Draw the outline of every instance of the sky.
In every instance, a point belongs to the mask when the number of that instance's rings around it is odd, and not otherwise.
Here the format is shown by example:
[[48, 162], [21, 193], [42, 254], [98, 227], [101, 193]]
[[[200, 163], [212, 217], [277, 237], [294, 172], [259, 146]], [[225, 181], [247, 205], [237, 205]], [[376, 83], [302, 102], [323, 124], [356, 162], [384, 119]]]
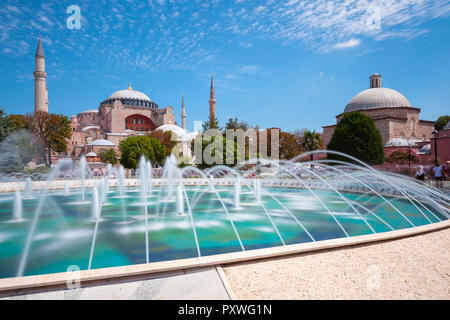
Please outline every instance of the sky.
[[[3, 0], [0, 9], [0, 107], [8, 114], [24, 114], [34, 111], [34, 56], [39, 36], [42, 36], [46, 60], [47, 84], [49, 92], [49, 112], [71, 116], [86, 110], [95, 109], [115, 91], [127, 88], [131, 80], [133, 89], [143, 92], [161, 107], [172, 106], [180, 125], [181, 101], [184, 92], [187, 115], [187, 129], [193, 130], [195, 121], [206, 121], [209, 115], [209, 88], [211, 72], [214, 72], [216, 95], [216, 115], [222, 126], [231, 116], [263, 128], [278, 127], [286, 131], [305, 128], [322, 132], [322, 126], [334, 124], [336, 115], [340, 114], [352, 97], [369, 86], [369, 76], [374, 73], [382, 74], [382, 86], [394, 89], [406, 96], [413, 106], [422, 109], [421, 119], [436, 120], [439, 116], [450, 113], [450, 93], [448, 79], [450, 68], [450, 2], [443, 0], [354, 1], [301, 0], [149, 0], [143, 1], [121, 0], [19, 1]], [[73, 28], [76, 12], [67, 9], [74, 4], [80, 9], [80, 25]]]

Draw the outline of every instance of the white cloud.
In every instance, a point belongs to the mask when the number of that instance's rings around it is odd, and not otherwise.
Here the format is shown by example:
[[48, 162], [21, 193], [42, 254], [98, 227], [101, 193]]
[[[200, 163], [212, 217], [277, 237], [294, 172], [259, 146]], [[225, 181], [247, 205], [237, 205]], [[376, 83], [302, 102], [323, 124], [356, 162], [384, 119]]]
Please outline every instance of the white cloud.
[[359, 39], [353, 38], [347, 41], [338, 43], [332, 46], [332, 48], [337, 49], [343, 49], [352, 48], [357, 46], [360, 45], [361, 41]]

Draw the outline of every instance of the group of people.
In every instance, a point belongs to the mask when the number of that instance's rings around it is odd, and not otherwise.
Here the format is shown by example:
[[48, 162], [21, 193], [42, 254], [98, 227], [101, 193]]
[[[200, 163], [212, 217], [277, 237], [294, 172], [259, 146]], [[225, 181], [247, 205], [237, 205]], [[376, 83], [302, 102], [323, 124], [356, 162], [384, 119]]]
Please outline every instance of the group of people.
[[[431, 171], [432, 173], [432, 177], [437, 181], [437, 185], [438, 187], [442, 187], [442, 181], [444, 181], [446, 176], [450, 176], [448, 172], [450, 168], [446, 165], [442, 166], [443, 165], [436, 164]], [[426, 174], [426, 173], [423, 166], [421, 165], [417, 168], [416, 175], [416, 179], [423, 181], [425, 180]]]

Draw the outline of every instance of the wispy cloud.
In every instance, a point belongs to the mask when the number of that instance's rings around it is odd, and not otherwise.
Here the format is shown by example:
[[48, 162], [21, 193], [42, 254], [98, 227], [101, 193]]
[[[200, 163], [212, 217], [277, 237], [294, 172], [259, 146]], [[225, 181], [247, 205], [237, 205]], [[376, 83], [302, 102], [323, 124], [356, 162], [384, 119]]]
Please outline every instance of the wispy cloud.
[[[209, 0], [150, 0], [146, 2], [126, 1], [97, 1], [79, 0], [82, 13], [82, 27], [79, 31], [66, 29], [65, 13], [67, 4], [59, 1], [43, 3], [28, 1], [18, 7], [16, 1], [5, 0], [0, 9], [0, 56], [32, 55], [39, 33], [45, 40], [46, 50], [58, 52], [54, 58], [61, 68], [65, 66], [59, 60], [64, 54], [73, 58], [72, 67], [76, 69], [76, 64], [89, 64], [95, 71], [100, 63], [106, 72], [114, 73], [120, 70], [145, 70], [150, 72], [169, 69], [182, 70], [209, 67], [224, 60], [227, 47], [238, 47], [242, 50], [251, 50], [257, 42], [266, 42], [300, 47], [321, 52], [351, 48], [375, 41], [390, 39], [410, 40], [429, 31], [423, 27], [425, 21], [450, 15], [450, 3], [446, 0], [335, 0], [291, 0], [285, 1], [263, 0], [258, 2], [242, 0], [229, 1]], [[231, 72], [235, 74], [254, 74], [262, 71], [255, 65], [245, 65]], [[379, 28], [374, 28], [370, 22], [379, 18]]]
[[361, 43], [361, 41], [359, 39], [353, 38], [347, 41], [338, 43], [332, 46], [333, 49], [343, 49], [352, 48], [360, 45]]

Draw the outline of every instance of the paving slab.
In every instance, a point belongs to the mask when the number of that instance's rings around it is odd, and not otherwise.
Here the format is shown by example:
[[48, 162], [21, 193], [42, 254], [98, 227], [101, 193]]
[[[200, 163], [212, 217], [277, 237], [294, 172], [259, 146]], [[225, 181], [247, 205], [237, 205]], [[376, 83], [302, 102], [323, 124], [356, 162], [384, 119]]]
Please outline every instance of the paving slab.
[[106, 281], [100, 284], [74, 289], [47, 290], [42, 292], [18, 294], [1, 298], [8, 300], [111, 300], [199, 300], [228, 300], [229, 297], [217, 271], [214, 267], [208, 267], [199, 269], [174, 272], [168, 274], [156, 276], [142, 280], [135, 280], [113, 283]]

